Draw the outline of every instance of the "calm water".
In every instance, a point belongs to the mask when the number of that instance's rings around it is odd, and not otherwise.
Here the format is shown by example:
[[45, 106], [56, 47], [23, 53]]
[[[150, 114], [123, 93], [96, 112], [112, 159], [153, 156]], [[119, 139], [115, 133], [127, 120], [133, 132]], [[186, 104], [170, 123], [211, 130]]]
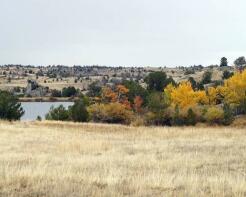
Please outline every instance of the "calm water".
[[56, 107], [62, 104], [64, 107], [69, 108], [67, 107], [73, 105], [73, 102], [22, 102], [21, 104], [24, 110], [25, 110], [25, 114], [22, 116], [21, 120], [36, 120], [37, 116], [39, 116], [43, 119], [44, 119], [46, 114], [47, 114], [49, 110], [52, 105], [55, 107]]

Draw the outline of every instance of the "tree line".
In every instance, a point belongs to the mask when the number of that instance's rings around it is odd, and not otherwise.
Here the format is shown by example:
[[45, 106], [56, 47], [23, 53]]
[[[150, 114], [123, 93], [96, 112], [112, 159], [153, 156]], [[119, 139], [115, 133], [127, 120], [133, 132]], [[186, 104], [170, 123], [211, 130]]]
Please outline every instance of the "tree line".
[[[135, 125], [167, 125], [171, 126], [176, 125], [180, 126], [185, 125], [194, 125], [198, 123], [219, 124], [228, 125], [233, 122], [235, 116], [246, 113], [246, 70], [239, 72], [230, 75], [224, 74], [225, 79], [219, 84], [205, 89], [203, 85], [211, 82], [211, 73], [205, 72], [203, 77], [199, 84], [194, 85], [191, 80], [182, 82], [178, 84], [170, 77], [167, 77], [166, 73], [162, 72], [152, 72], [145, 80], [148, 88], [144, 88], [135, 81], [125, 81], [121, 84], [116, 85], [112, 87], [100, 87], [96, 82], [91, 85], [86, 96], [81, 96], [80, 101], [75, 102], [74, 107], [80, 103], [80, 107], [75, 107], [78, 111], [78, 114], [84, 114], [85, 116], [82, 121], [88, 121], [110, 123], [130, 124]], [[78, 119], [72, 117], [73, 111], [73, 107], [66, 110], [61, 105], [60, 107], [51, 109], [46, 118], [50, 120], [67, 120], [78, 121]], [[67, 114], [65, 119], [56, 115], [63, 113]]]
[[[87, 95], [79, 94], [79, 99], [72, 106], [67, 109], [61, 105], [57, 108], [52, 107], [45, 117], [48, 120], [84, 122], [93, 121], [91, 122], [113, 123], [137, 125], [166, 125], [171, 126], [194, 125], [198, 123], [218, 124], [229, 125], [233, 122], [235, 116], [242, 114], [246, 114], [246, 70], [234, 73], [223, 72], [223, 78], [224, 80], [210, 87], [204, 87], [212, 81], [210, 72], [205, 72], [200, 83], [191, 78], [187, 81], [177, 83], [163, 72], [154, 72], [149, 74], [144, 80], [148, 87], [143, 87], [138, 83], [134, 81], [124, 81], [120, 84], [102, 87], [95, 82], [90, 85]], [[23, 109], [18, 101], [18, 98], [5, 91], [0, 91], [0, 118], [8, 120], [19, 120], [24, 113]], [[63, 90], [64, 94], [69, 95], [78, 94], [74, 87], [69, 87]]]

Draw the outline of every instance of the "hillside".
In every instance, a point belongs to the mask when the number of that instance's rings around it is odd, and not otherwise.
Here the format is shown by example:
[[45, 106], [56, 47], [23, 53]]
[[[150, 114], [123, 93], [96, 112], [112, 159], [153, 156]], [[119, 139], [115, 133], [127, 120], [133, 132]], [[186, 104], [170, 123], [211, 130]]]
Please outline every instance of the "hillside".
[[145, 86], [144, 79], [149, 73], [158, 71], [165, 72], [168, 76], [173, 78], [176, 82], [187, 81], [189, 77], [193, 77], [197, 81], [201, 81], [204, 72], [209, 71], [213, 72], [212, 80], [221, 80], [222, 75], [224, 70], [234, 71], [234, 67], [226, 67], [222, 68], [218, 66], [202, 67], [203, 66], [180, 67], [171, 68], [165, 67], [117, 67], [95, 66], [75, 66], [71, 67], [65, 66], [33, 66], [11, 65], [4, 65], [0, 67], [0, 89], [14, 91], [17, 87], [22, 92], [27, 85], [27, 81], [31, 79], [37, 81], [37, 83], [52, 90], [53, 89], [60, 90], [65, 87], [73, 86], [77, 89], [84, 91], [88, 90], [88, 86], [94, 82], [97, 82], [102, 85], [110, 85], [122, 82], [122, 80], [132, 80], [136, 81], [143, 86]]
[[246, 192], [246, 143], [246, 128], [226, 128], [222, 127], [212, 128], [186, 127], [182, 128], [152, 127], [142, 127], [138, 128], [114, 125], [65, 123], [57, 122], [33, 122], [29, 123], [21, 122], [0, 122], [0, 129], [0, 196], [82, 196], [204, 196], [244, 196]]

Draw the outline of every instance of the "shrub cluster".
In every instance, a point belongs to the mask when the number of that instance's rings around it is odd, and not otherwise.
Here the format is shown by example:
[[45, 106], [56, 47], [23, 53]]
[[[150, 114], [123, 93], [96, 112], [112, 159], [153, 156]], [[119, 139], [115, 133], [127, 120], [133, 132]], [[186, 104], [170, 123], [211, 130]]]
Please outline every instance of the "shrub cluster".
[[[200, 90], [194, 87], [196, 84], [191, 84], [196, 82], [191, 78], [188, 82], [182, 82], [178, 84], [173, 83], [171, 79], [161, 72], [149, 74], [151, 75], [145, 79], [149, 86], [147, 90], [142, 87], [137, 83], [132, 81], [126, 81], [122, 84], [111, 87], [104, 87], [100, 88], [100, 92], [95, 91], [99, 89], [93, 85], [89, 95], [94, 95], [95, 98], [90, 97], [90, 101], [94, 101], [89, 105], [88, 97], [85, 97], [68, 109], [61, 106], [57, 108], [52, 108], [46, 117], [47, 119], [62, 120], [70, 120], [82, 122], [87, 121], [110, 123], [131, 124], [136, 126], [145, 125], [164, 125], [173, 126], [194, 125], [198, 123], [217, 124], [229, 125], [233, 122], [235, 115], [245, 113], [246, 109], [246, 71], [235, 74], [223, 82], [225, 83], [216, 87], [210, 87], [205, 90]], [[211, 80], [211, 73], [205, 72], [203, 78], [202, 83], [209, 83]]]
[[62, 105], [61, 105], [57, 107], [56, 108], [52, 106], [50, 109], [50, 111], [45, 115], [46, 120], [68, 121], [81, 122], [87, 122], [89, 119], [89, 114], [86, 107], [87, 107], [88, 103], [85, 97], [82, 98], [74, 103], [75, 104], [71, 106], [67, 109]]

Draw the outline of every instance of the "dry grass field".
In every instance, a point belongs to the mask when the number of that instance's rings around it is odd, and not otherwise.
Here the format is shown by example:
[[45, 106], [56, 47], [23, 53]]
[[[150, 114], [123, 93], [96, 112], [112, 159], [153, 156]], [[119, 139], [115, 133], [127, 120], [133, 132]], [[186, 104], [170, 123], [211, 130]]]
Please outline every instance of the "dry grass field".
[[150, 196], [246, 196], [246, 128], [191, 128], [149, 128], [141, 127], [137, 128], [113, 125], [65, 123], [49, 122], [34, 122], [30, 123], [20, 122], [0, 122], [0, 196], [29, 196], [51, 197], [60, 196]]

